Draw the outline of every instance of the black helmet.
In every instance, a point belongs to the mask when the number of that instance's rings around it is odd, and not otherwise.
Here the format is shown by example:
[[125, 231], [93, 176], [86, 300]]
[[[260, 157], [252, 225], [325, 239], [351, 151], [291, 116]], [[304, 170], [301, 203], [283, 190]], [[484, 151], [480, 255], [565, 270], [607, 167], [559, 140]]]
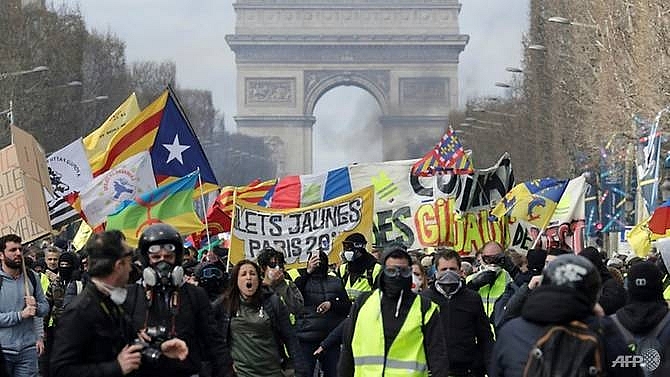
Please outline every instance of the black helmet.
[[593, 264], [586, 258], [573, 254], [565, 254], [559, 256], [547, 265], [543, 272], [542, 285], [558, 286], [571, 288], [577, 291], [584, 293], [591, 303], [595, 303], [598, 299], [599, 292], [601, 287], [601, 280], [599, 272]]
[[178, 231], [173, 227], [164, 223], [159, 223], [147, 227], [143, 232], [140, 237], [138, 246], [144, 267], [149, 265], [148, 250], [150, 246], [158, 244], [171, 244], [175, 246], [176, 265], [182, 265], [184, 247], [182, 238]]

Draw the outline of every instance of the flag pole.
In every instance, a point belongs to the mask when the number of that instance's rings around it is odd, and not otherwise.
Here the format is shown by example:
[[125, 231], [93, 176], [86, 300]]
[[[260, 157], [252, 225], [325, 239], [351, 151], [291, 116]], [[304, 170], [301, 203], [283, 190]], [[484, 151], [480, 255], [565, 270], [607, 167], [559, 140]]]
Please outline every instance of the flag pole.
[[208, 251], [211, 251], [211, 246], [209, 230], [208, 225], [206, 205], [204, 199], [204, 191], [202, 186], [202, 182], [200, 173], [200, 169], [198, 166], [197, 170], [199, 187], [200, 190], [201, 202], [204, 214], [205, 231], [207, 236], [208, 247]]
[[30, 296], [28, 278], [26, 265], [25, 261], [25, 257], [22, 251], [21, 262], [22, 269], [24, 280], [24, 288], [25, 296]]
[[[234, 226], [236, 209], [235, 205], [236, 205], [237, 190], [237, 186], [233, 186], [233, 199], [231, 217], [230, 237], [232, 238], [234, 230]], [[228, 257], [226, 265], [226, 272], [228, 273], [230, 269], [231, 263], [231, 246], [230, 248], [229, 246], [228, 253]], [[232, 247], [232, 240], [230, 244]]]

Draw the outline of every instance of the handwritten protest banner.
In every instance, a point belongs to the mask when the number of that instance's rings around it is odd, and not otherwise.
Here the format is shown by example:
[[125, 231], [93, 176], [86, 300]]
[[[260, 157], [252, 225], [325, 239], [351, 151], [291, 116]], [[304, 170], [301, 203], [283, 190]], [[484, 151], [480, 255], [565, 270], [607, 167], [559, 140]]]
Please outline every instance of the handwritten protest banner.
[[236, 263], [244, 258], [254, 260], [265, 247], [272, 246], [284, 252], [288, 269], [303, 266], [311, 254], [322, 250], [328, 254], [330, 261], [334, 263], [339, 260], [342, 249], [341, 243], [348, 235], [358, 232], [370, 239], [372, 227], [373, 203], [373, 187], [366, 187], [347, 195], [306, 207], [293, 209], [280, 209], [266, 208], [242, 201], [236, 201], [230, 250], [231, 262]]
[[21, 167], [16, 145], [10, 145], [0, 151], [0, 235], [12, 233], [19, 235], [25, 243], [38, 238], [50, 232], [51, 227], [42, 185], [39, 180], [27, 175]]
[[352, 188], [356, 189], [370, 185], [375, 187], [375, 203], [373, 221], [375, 242], [381, 246], [396, 242], [402, 243], [410, 249], [441, 246], [452, 248], [462, 254], [470, 254], [492, 239], [504, 244], [508, 240], [507, 225], [504, 219], [493, 222], [488, 221], [488, 213], [492, 204], [500, 200], [514, 184], [510, 159], [504, 154], [495, 165], [487, 169], [481, 169], [472, 174], [443, 174], [430, 177], [416, 177], [411, 174], [412, 165], [417, 160], [395, 161], [354, 165], [349, 166]]

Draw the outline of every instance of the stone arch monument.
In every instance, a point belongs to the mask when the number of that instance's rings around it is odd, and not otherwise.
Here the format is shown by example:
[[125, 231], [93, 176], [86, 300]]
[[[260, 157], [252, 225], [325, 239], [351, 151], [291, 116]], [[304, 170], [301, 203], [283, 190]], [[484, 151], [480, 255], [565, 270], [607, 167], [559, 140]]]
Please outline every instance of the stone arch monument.
[[460, 34], [458, 19], [461, 6], [457, 0], [238, 0], [234, 5], [237, 17], [235, 34], [226, 36], [226, 41], [235, 54], [237, 69], [237, 115], [235, 119], [239, 131], [247, 135], [268, 137], [278, 156], [278, 175], [310, 173], [312, 168], [312, 127], [315, 121], [313, 110], [320, 96], [336, 86], [353, 85], [368, 91], [378, 102], [382, 111], [380, 121], [383, 131], [381, 135], [384, 160], [407, 159], [406, 145], [409, 140], [430, 135], [437, 140], [447, 125], [448, 112], [458, 106], [458, 58], [468, 42], [468, 36]]

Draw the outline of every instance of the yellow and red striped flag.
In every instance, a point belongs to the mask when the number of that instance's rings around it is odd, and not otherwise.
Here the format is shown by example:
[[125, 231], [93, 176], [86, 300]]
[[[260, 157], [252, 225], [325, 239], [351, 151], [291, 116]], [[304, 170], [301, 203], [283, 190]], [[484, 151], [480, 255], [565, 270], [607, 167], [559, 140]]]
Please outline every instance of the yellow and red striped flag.
[[233, 198], [255, 204], [262, 200], [264, 196], [276, 183], [276, 179], [263, 182], [257, 180], [246, 186], [239, 187], [231, 186], [223, 187], [219, 195], [209, 208], [207, 212], [207, 223], [210, 234], [216, 234], [224, 232], [229, 232], [231, 227], [231, 218], [233, 207]]

